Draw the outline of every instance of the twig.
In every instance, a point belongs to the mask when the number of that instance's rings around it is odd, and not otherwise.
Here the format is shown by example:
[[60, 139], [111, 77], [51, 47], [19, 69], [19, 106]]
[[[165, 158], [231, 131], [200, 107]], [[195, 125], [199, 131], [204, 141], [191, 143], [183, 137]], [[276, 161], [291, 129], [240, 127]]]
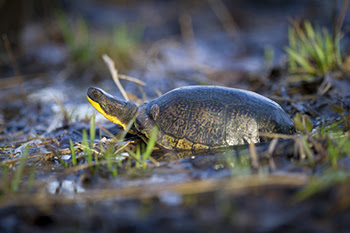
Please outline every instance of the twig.
[[259, 167], [259, 165], [257, 153], [255, 145], [253, 142], [250, 142], [249, 146], [249, 150], [251, 159], [251, 164], [253, 169], [257, 171]]
[[69, 114], [61, 100], [52, 93], [50, 93], [52, 98], [54, 99], [54, 100], [59, 106], [65, 117], [68, 122], [72, 122], [71, 116]]
[[272, 171], [276, 170], [276, 165], [275, 163], [272, 154], [273, 156], [273, 151], [275, 150], [278, 140], [278, 138], [274, 138], [270, 144], [268, 148], [267, 154], [268, 152], [269, 165]]
[[137, 84], [142, 86], [146, 86], [146, 83], [136, 78], [131, 77], [126, 75], [120, 74], [118, 74], [118, 76], [121, 80], [122, 79], [133, 82]]
[[151, 156], [150, 155], [148, 159], [157, 167], [161, 166], [160, 165], [160, 163], [155, 159]]
[[126, 101], [129, 101], [129, 99], [126, 93], [119, 80], [118, 76], [118, 72], [116, 68], [115, 69], [115, 65], [114, 61], [107, 55], [105, 53], [102, 57], [104, 61], [108, 67], [111, 73], [113, 79], [118, 88]]

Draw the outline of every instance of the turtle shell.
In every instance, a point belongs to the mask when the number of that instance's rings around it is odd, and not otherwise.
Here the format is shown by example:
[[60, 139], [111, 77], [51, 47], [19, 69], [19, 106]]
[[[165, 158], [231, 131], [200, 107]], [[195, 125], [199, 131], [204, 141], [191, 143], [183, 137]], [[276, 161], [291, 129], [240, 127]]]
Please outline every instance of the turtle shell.
[[159, 129], [157, 143], [162, 147], [169, 149], [193, 149], [191, 150], [225, 147], [246, 144], [251, 142], [256, 143], [261, 141], [259, 134], [260, 132], [269, 133], [291, 134], [296, 132], [291, 119], [278, 104], [267, 98], [253, 92], [238, 89], [210, 86], [191, 86], [189, 87], [175, 89], [158, 98], [153, 100], [146, 104], [146, 112], [148, 116], [154, 120]]

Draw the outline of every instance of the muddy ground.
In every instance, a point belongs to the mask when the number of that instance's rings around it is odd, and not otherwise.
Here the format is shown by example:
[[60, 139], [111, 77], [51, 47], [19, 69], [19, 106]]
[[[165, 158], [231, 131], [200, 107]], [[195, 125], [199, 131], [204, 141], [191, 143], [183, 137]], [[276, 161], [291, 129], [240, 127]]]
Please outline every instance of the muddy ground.
[[[349, 189], [350, 162], [349, 117], [350, 101], [348, 18], [346, 14], [347, 1], [251, 1], [94, 1], [53, 1], [49, 4], [32, 1], [4, 1], [0, 7], [0, 12], [13, 12], [2, 14], [8, 24], [1, 26], [2, 36], [0, 71], [0, 232], [258, 232], [350, 232]], [[271, 142], [219, 151], [206, 151], [189, 153], [154, 150], [151, 157], [143, 163], [133, 153], [143, 142], [128, 134], [123, 145], [129, 143], [125, 148], [118, 144], [114, 147], [111, 138], [123, 134], [122, 128], [108, 121], [96, 111], [96, 124], [90, 124], [94, 111], [85, 98], [88, 86], [97, 86], [118, 97], [123, 98], [102, 58], [103, 53], [110, 56], [119, 72], [138, 80], [120, 79], [130, 99], [140, 104], [177, 87], [192, 85], [217, 85], [252, 90], [274, 100], [296, 121], [298, 133], [287, 138], [280, 136]], [[290, 74], [286, 49], [288, 42], [288, 30], [295, 19], [309, 21], [332, 32], [341, 18], [342, 39], [340, 45], [342, 64], [323, 74], [315, 74], [301, 80], [304, 74]], [[104, 150], [109, 145], [120, 152], [111, 159]], [[70, 139], [75, 149], [77, 163], [73, 162]], [[84, 149], [85, 131], [90, 150]], [[96, 137], [90, 142], [90, 135], [95, 133]]]

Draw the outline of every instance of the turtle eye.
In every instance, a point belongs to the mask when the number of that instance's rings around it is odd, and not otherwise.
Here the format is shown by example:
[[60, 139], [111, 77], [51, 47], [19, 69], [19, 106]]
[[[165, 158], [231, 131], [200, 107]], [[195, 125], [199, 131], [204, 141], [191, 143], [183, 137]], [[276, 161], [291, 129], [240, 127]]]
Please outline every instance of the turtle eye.
[[99, 92], [98, 91], [94, 91], [93, 93], [93, 97], [96, 98], [100, 97], [99, 96]]

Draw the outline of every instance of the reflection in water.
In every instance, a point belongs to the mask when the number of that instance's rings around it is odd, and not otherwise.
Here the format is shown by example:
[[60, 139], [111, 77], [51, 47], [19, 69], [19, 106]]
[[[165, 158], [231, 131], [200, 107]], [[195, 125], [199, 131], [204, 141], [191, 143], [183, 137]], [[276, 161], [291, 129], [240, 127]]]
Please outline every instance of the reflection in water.
[[226, 148], [212, 149], [208, 150], [184, 151], [171, 150], [171, 151], [158, 150], [153, 152], [152, 155], [157, 161], [162, 162], [167, 162], [182, 159], [194, 159], [200, 157], [206, 157], [210, 156], [223, 157], [229, 156], [230, 157], [238, 157], [236, 158], [240, 160], [242, 156], [243, 157], [249, 155], [249, 151], [247, 150], [248, 146], [244, 145], [242, 146], [237, 146]]
[[[204, 170], [209, 169], [213, 171], [229, 170], [231, 176], [242, 175], [246, 175], [258, 172], [259, 173], [267, 174], [272, 172], [276, 172], [281, 169], [283, 169], [285, 162], [289, 160], [290, 154], [293, 150], [294, 144], [292, 140], [280, 140], [277, 144], [273, 153], [269, 152], [269, 148], [270, 144], [267, 142], [261, 143], [255, 146], [255, 150], [257, 151], [258, 158], [258, 167], [252, 167], [252, 159], [250, 150], [248, 145], [231, 147], [232, 148], [225, 148], [203, 151], [167, 151], [165, 152], [160, 150], [156, 151], [152, 154], [159, 162], [172, 163], [177, 163], [175, 162], [186, 164], [191, 164], [192, 168]], [[293, 148], [289, 151], [287, 148]]]
[[167, 151], [165, 152], [160, 150], [155, 152], [151, 155], [158, 161], [162, 163], [167, 163], [170, 167], [174, 164], [187, 164], [187, 168], [192, 172], [194, 176], [198, 176], [195, 171], [200, 170], [200, 177], [205, 178], [222, 176], [225, 177], [235, 175], [242, 175], [251, 174], [250, 157], [249, 151], [246, 146], [239, 146], [241, 147], [224, 148], [212, 150], [200, 151]]
[[183, 201], [183, 196], [178, 193], [174, 192], [164, 191], [159, 194], [158, 197], [161, 202], [170, 206], [176, 206], [180, 205]]
[[70, 180], [65, 180], [61, 181], [56, 180], [49, 182], [47, 185], [48, 192], [52, 194], [59, 194], [63, 193], [68, 194], [80, 193], [85, 192], [85, 189], [75, 182], [76, 181]]

